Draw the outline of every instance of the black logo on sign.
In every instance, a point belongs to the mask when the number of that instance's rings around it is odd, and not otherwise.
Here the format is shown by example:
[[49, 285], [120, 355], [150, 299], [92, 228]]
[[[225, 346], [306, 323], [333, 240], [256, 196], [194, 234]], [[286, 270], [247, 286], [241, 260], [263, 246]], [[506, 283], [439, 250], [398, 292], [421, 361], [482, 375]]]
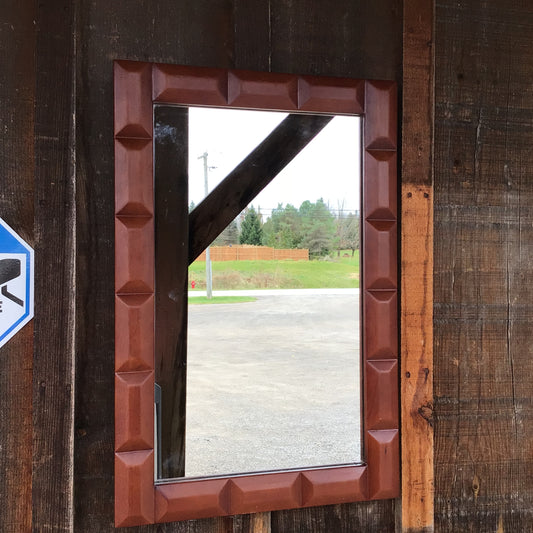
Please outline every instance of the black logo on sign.
[[[18, 259], [2, 259], [0, 262], [0, 280], [1, 294], [7, 298], [20, 306], [23, 306], [24, 302], [20, 299], [8, 291], [7, 283], [19, 277], [21, 273], [21, 261]], [[0, 299], [0, 312], [2, 312], [1, 306], [2, 302]]]

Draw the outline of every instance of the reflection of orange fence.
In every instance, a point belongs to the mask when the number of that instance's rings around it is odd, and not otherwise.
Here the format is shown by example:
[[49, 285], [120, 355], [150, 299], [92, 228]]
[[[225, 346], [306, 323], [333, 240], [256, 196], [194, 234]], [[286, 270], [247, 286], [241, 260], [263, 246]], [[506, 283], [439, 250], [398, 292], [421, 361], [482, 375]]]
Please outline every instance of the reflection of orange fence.
[[[277, 249], [269, 247], [248, 245], [234, 245], [232, 246], [214, 246], [210, 247], [210, 256], [212, 261], [258, 260], [282, 260], [286, 259], [293, 260], [309, 260], [309, 251], [306, 249]], [[205, 250], [198, 258], [199, 261], [205, 261]]]

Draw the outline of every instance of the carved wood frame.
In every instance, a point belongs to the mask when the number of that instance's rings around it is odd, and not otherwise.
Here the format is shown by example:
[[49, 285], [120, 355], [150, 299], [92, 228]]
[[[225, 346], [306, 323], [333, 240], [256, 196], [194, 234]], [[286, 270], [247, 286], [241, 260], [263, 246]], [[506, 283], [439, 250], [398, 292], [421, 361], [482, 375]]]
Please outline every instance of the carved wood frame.
[[[126, 526], [396, 497], [400, 489], [399, 469], [397, 215], [397, 92], [395, 82], [357, 80], [168, 65], [118, 60], [114, 66], [115, 214], [115, 526]], [[362, 349], [363, 371], [363, 464], [349, 465], [212, 478], [154, 482], [154, 276], [153, 105], [157, 103], [264, 109], [364, 116], [361, 289], [363, 332]]]

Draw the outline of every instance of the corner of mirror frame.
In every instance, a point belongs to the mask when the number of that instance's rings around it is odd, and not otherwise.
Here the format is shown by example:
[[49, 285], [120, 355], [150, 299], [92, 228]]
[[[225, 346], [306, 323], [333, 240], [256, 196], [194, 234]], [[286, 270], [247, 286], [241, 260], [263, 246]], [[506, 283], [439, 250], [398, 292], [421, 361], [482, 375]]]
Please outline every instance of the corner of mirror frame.
[[[114, 61], [115, 214], [115, 523], [117, 527], [396, 497], [400, 492], [399, 445], [397, 222], [397, 90], [395, 82], [359, 80], [170, 65], [130, 61]], [[363, 396], [363, 464], [340, 466], [155, 483], [154, 476], [154, 263], [153, 152], [153, 106], [160, 103], [357, 115], [364, 115], [363, 154], [362, 248]]]

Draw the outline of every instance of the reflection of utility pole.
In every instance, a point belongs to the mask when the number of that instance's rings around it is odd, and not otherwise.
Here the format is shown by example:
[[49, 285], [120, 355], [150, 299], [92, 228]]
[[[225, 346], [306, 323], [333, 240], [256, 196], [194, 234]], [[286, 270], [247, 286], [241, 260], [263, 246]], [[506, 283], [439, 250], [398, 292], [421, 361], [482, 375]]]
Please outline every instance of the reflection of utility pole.
[[[212, 299], [212, 274], [210, 254], [210, 249], [209, 245], [206, 249], [206, 294], [208, 299]], [[198, 159], [203, 159], [204, 173], [204, 180], [205, 198], [208, 194], [208, 170], [209, 170], [207, 162], [208, 153], [204, 152]]]

